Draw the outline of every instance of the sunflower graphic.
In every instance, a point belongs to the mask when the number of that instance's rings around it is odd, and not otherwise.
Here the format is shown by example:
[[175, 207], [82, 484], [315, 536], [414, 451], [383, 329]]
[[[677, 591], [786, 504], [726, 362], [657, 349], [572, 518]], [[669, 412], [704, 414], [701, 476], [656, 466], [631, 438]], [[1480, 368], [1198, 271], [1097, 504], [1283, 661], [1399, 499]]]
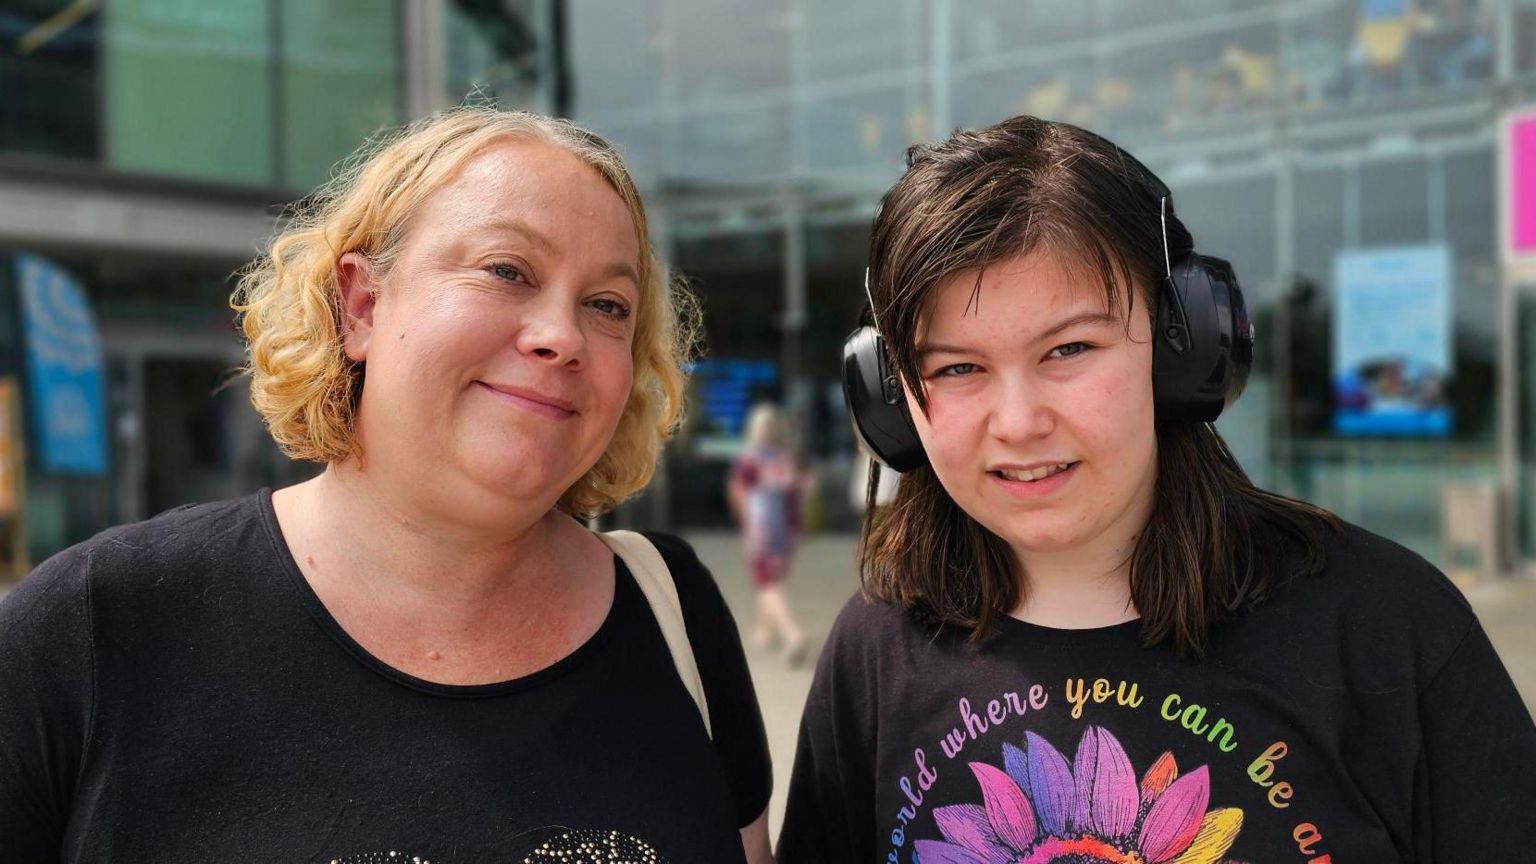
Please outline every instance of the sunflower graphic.
[[977, 761], [969, 764], [982, 792], [982, 805], [962, 804], [936, 808], [932, 816], [945, 841], [916, 840], [917, 864], [1209, 864], [1238, 864], [1223, 857], [1240, 832], [1243, 814], [1237, 807], [1206, 811], [1210, 796], [1209, 773], [1204, 765], [1181, 777], [1173, 753], [1165, 751], [1138, 781], [1124, 748], [1110, 732], [1090, 725], [1084, 732], [1072, 764], [1044, 738], [1028, 731], [1024, 750], [1004, 743], [1004, 770]]

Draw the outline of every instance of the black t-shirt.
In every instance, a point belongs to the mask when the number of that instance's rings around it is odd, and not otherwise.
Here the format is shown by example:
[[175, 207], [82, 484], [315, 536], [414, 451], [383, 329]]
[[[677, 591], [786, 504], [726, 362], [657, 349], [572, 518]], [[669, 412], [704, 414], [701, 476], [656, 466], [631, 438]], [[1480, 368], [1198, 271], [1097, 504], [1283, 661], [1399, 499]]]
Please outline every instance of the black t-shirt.
[[1293, 580], [1263, 604], [1212, 630], [1204, 659], [1182, 660], [1170, 649], [1141, 647], [1138, 621], [1096, 630], [1056, 630], [1006, 618], [975, 645], [953, 630], [935, 637], [891, 605], [854, 599], [842, 612], [819, 664], [802, 725], [779, 851], [780, 862], [1119, 862], [1210, 864], [1214, 862], [1471, 862], [1536, 859], [1536, 726], [1461, 593], [1429, 564], [1390, 542], [1353, 527], [1333, 548], [1323, 574]]
[[612, 609], [595, 635], [572, 654], [543, 670], [513, 681], [474, 687], [427, 683], [382, 664], [346, 635], [302, 578], [279, 532], [268, 492], [240, 499], [176, 510], [145, 523], [110, 530], [45, 562], [0, 604], [0, 857], [7, 862], [197, 862], [230, 861], [474, 864], [530, 861], [723, 862], [744, 860], [739, 829], [763, 812], [771, 786], [764, 730], [734, 623], [709, 573], [684, 542], [652, 535], [672, 572], [708, 701], [714, 737], [711, 743], [639, 587], [619, 561]]

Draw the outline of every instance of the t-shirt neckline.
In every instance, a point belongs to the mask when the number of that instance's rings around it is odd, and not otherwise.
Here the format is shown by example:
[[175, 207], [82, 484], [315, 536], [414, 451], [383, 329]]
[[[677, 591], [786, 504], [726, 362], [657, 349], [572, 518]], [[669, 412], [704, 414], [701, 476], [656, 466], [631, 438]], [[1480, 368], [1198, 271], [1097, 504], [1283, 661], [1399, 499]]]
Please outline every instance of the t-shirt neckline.
[[566, 675], [589, 660], [610, 638], [621, 616], [635, 601], [639, 589], [622, 560], [614, 555], [615, 583], [612, 602], [604, 620], [590, 638], [570, 653], [544, 668], [510, 680], [468, 685], [455, 685], [429, 681], [400, 670], [377, 658], [349, 635], [325, 606], [298, 566], [286, 541], [276, 516], [270, 487], [264, 487], [256, 495], [258, 508], [275, 556], [294, 587], [298, 600], [323, 632], [363, 666], [398, 684], [430, 695], [454, 698], [482, 698], [521, 692], [543, 685]]
[[1084, 628], [1068, 628], [1054, 627], [1025, 621], [1006, 614], [1001, 614], [994, 619], [997, 632], [1013, 637], [1052, 641], [1075, 644], [1095, 644], [1122, 643], [1127, 640], [1138, 641], [1144, 621], [1139, 617], [1117, 624]]

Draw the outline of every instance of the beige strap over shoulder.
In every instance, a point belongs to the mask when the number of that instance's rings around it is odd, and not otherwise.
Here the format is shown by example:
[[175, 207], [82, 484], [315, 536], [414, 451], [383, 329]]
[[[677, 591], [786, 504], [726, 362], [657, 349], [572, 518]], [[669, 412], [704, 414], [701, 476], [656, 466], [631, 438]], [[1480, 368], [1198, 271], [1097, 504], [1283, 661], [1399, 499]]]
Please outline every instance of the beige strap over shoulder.
[[597, 536], [623, 560], [645, 596], [659, 625], [672, 656], [679, 677], [697, 705], [707, 734], [712, 738], [710, 717], [703, 685], [687, 634], [680, 601], [675, 583], [663, 558], [653, 544], [641, 534], [631, 531], [618, 530], [610, 532], [599, 532]]

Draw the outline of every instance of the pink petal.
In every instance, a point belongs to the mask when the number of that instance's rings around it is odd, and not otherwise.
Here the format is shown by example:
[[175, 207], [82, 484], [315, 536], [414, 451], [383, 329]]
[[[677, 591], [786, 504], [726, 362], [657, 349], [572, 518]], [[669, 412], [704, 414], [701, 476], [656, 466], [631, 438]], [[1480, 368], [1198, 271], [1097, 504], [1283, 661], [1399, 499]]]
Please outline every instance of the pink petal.
[[947, 841], [959, 845], [981, 857], [990, 864], [1005, 864], [1013, 858], [1013, 853], [998, 838], [983, 807], [971, 803], [934, 808], [933, 820]]
[[1107, 839], [1120, 839], [1128, 835], [1134, 827], [1140, 804], [1140, 796], [1132, 765], [1122, 746], [1109, 731], [1091, 726], [1086, 729], [1078, 748], [1074, 770], [1076, 783], [1073, 811], [1077, 829]]
[[928, 840], [916, 840], [914, 846], [919, 864], [986, 864], [978, 856], [958, 846], [943, 842]]
[[982, 790], [986, 815], [999, 839], [1010, 846], [1015, 852], [1023, 852], [1034, 840], [1037, 832], [1034, 813], [1030, 801], [1007, 774], [993, 766], [973, 761], [970, 766]]
[[1145, 819], [1137, 844], [1148, 864], [1162, 864], [1172, 859], [1190, 845], [1198, 831], [1209, 801], [1209, 775], [1205, 765], [1173, 782], [1152, 806]]
[[1066, 823], [1075, 795], [1075, 787], [1071, 769], [1062, 755], [1046, 740], [1033, 732], [1026, 732], [1026, 754], [1029, 766], [1030, 787], [1040, 829], [1058, 836], [1066, 835]]

